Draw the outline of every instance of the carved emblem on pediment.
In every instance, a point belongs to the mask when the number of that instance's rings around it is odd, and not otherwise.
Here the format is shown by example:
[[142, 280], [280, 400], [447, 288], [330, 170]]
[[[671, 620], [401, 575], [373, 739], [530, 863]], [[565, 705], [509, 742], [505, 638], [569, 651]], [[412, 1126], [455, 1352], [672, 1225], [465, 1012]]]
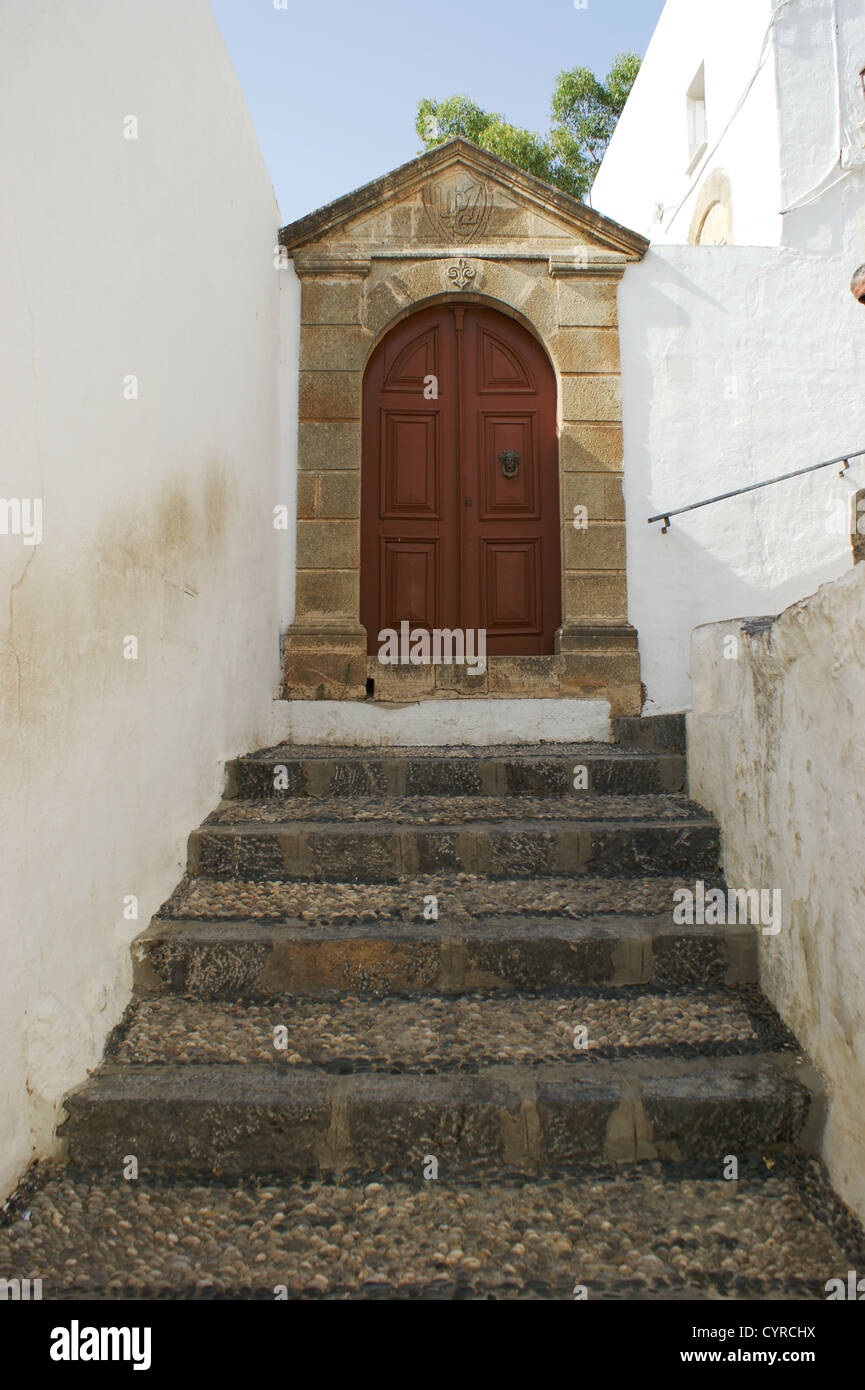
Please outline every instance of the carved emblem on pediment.
[[423, 203], [434, 233], [444, 240], [464, 243], [478, 240], [482, 235], [488, 221], [492, 205], [491, 192], [488, 185], [467, 175], [455, 180], [443, 179], [427, 183], [423, 190]]
[[475, 278], [476, 271], [461, 257], [458, 262], [449, 266], [447, 270], [447, 276], [453, 283], [457, 289], [461, 290]]

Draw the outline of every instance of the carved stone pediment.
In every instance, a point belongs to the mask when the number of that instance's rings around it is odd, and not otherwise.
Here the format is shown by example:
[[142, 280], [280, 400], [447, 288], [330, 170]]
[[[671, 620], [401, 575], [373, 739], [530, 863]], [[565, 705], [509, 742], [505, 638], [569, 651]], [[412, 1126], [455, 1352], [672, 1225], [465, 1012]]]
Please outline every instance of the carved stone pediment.
[[585, 265], [599, 257], [614, 257], [621, 263], [642, 258], [649, 244], [643, 237], [604, 217], [577, 200], [460, 137], [445, 144], [282, 229], [279, 242], [291, 252], [302, 251], [307, 258], [315, 247], [326, 247], [329, 255], [363, 259], [371, 256], [483, 249], [484, 254], [549, 256]]

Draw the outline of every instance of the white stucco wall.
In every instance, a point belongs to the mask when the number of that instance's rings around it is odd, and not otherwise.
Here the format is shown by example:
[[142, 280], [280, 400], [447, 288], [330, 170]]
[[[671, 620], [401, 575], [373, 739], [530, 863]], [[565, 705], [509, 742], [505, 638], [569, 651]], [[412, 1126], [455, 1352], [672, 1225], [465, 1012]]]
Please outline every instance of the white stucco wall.
[[[823, 1152], [833, 1183], [843, 1198], [865, 1219], [865, 1094], [861, 1082], [865, 1069], [865, 732], [865, 563], [782, 614], [767, 632], [749, 638], [735, 621], [700, 628], [693, 638], [694, 702], [688, 730], [690, 791], [720, 820], [726, 876], [730, 886], [781, 890], [781, 932], [760, 938], [761, 985], [828, 1082], [829, 1102]], [[738, 640], [738, 655], [725, 656], [725, 638]]]
[[[731, 178], [734, 213], [734, 237], [737, 244], [774, 245], [781, 240], [779, 140], [774, 58], [771, 40], [764, 53], [764, 42], [774, 5], [768, 0], [667, 0], [633, 89], [592, 189], [592, 207], [649, 237], [657, 244], [686, 242], [696, 200], [707, 177], [716, 168], [725, 169]], [[704, 63], [708, 148], [698, 165], [689, 172], [687, 94], [700, 65]], [[737, 116], [736, 109], [749, 86], [750, 92]]]
[[[700, 0], [667, 0], [635, 85], [592, 190], [593, 207], [662, 244], [686, 244], [699, 197], [714, 170], [725, 170], [731, 182], [733, 238], [735, 245], [791, 245], [836, 252], [843, 248], [845, 228], [862, 216], [861, 200], [847, 178], [838, 186], [834, 181], [865, 164], [865, 92], [860, 74], [865, 66], [865, 9], [860, 0]], [[687, 94], [700, 65], [704, 63], [708, 146], [700, 161], [689, 170]], [[816, 207], [810, 198], [829, 190]]]
[[[853, 0], [668, 0], [593, 190], [594, 207], [652, 237], [652, 248], [642, 264], [628, 269], [619, 290], [630, 616], [638, 630], [649, 713], [689, 706], [688, 644], [692, 627], [736, 613], [774, 613], [850, 567], [850, 553], [837, 503], [865, 481], [865, 465], [858, 463], [843, 484], [829, 471], [677, 518], [667, 536], [645, 524], [649, 516], [865, 447], [865, 411], [861, 386], [865, 364], [865, 318], [848, 291], [851, 274], [865, 256], [865, 8]], [[730, 176], [733, 246], [688, 246], [693, 213], [707, 179], [722, 168]], [[709, 146], [701, 165], [688, 174], [686, 93], [700, 64], [704, 62]]]
[[774, 35], [781, 169], [782, 243], [806, 249], [815, 254], [865, 251], [865, 204], [862, 175], [865, 164], [865, 86], [861, 75], [865, 67], [865, 6], [861, 0], [791, 0], [778, 14]]
[[[0, 1188], [6, 1191], [31, 1157], [50, 1146], [59, 1099], [98, 1061], [106, 1033], [121, 1015], [130, 986], [129, 945], [183, 871], [186, 835], [221, 794], [223, 759], [264, 741], [278, 679], [279, 620], [291, 598], [279, 593], [280, 549], [293, 545], [293, 531], [278, 535], [271, 520], [291, 472], [292, 428], [278, 421], [279, 275], [272, 259], [279, 213], [238, 85], [206, 0], [79, 0], [69, 6], [5, 5], [0, 14], [3, 215], [0, 225], [2, 448], [0, 497], [44, 499], [44, 535], [38, 547], [0, 533], [3, 624], [0, 636], [0, 840], [3, 844], [0, 1090]], [[138, 377], [138, 400], [124, 400], [124, 377]], [[138, 921], [123, 918], [127, 895], [138, 897]], [[138, 660], [123, 659], [127, 635], [139, 639]], [[138, 140], [124, 140], [124, 120], [138, 117]]]
[[[652, 247], [642, 263], [628, 267], [619, 294], [630, 620], [638, 630], [648, 713], [690, 707], [689, 644], [693, 627], [731, 616], [773, 614], [850, 568], [852, 561], [844, 508], [851, 492], [865, 485], [865, 459], [854, 464], [843, 482], [835, 467], [675, 518], [668, 533], [646, 523], [649, 516], [865, 447], [865, 313], [850, 294], [851, 255], [733, 247]], [[865, 261], [865, 233], [858, 260]]]

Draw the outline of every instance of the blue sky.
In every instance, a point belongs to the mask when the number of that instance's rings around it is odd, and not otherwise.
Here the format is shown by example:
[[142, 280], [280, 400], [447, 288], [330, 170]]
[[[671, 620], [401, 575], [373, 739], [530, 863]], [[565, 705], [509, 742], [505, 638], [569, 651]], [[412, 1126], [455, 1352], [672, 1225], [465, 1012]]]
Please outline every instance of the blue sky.
[[413, 120], [420, 97], [440, 98], [463, 92], [485, 108], [497, 110], [514, 123], [539, 131], [547, 130], [550, 95], [559, 70], [586, 65], [603, 77], [618, 51], [645, 52], [665, 0], [591, 0], [579, 10], [571, 0], [373, 0], [366, 5], [345, 0], [288, 0], [286, 9], [276, 9], [273, 0], [210, 0], [249, 108], [286, 223], [408, 160], [420, 151]]

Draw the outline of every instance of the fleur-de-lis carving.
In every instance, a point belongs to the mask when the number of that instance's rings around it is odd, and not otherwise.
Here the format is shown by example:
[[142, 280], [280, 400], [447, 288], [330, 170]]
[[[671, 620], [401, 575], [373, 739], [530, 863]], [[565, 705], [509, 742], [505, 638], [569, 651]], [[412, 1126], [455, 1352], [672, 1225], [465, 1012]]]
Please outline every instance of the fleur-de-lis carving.
[[468, 264], [464, 258], [460, 258], [458, 263], [451, 265], [448, 269], [447, 273], [448, 277], [454, 284], [457, 289], [463, 289], [468, 282], [475, 277], [475, 270]]

